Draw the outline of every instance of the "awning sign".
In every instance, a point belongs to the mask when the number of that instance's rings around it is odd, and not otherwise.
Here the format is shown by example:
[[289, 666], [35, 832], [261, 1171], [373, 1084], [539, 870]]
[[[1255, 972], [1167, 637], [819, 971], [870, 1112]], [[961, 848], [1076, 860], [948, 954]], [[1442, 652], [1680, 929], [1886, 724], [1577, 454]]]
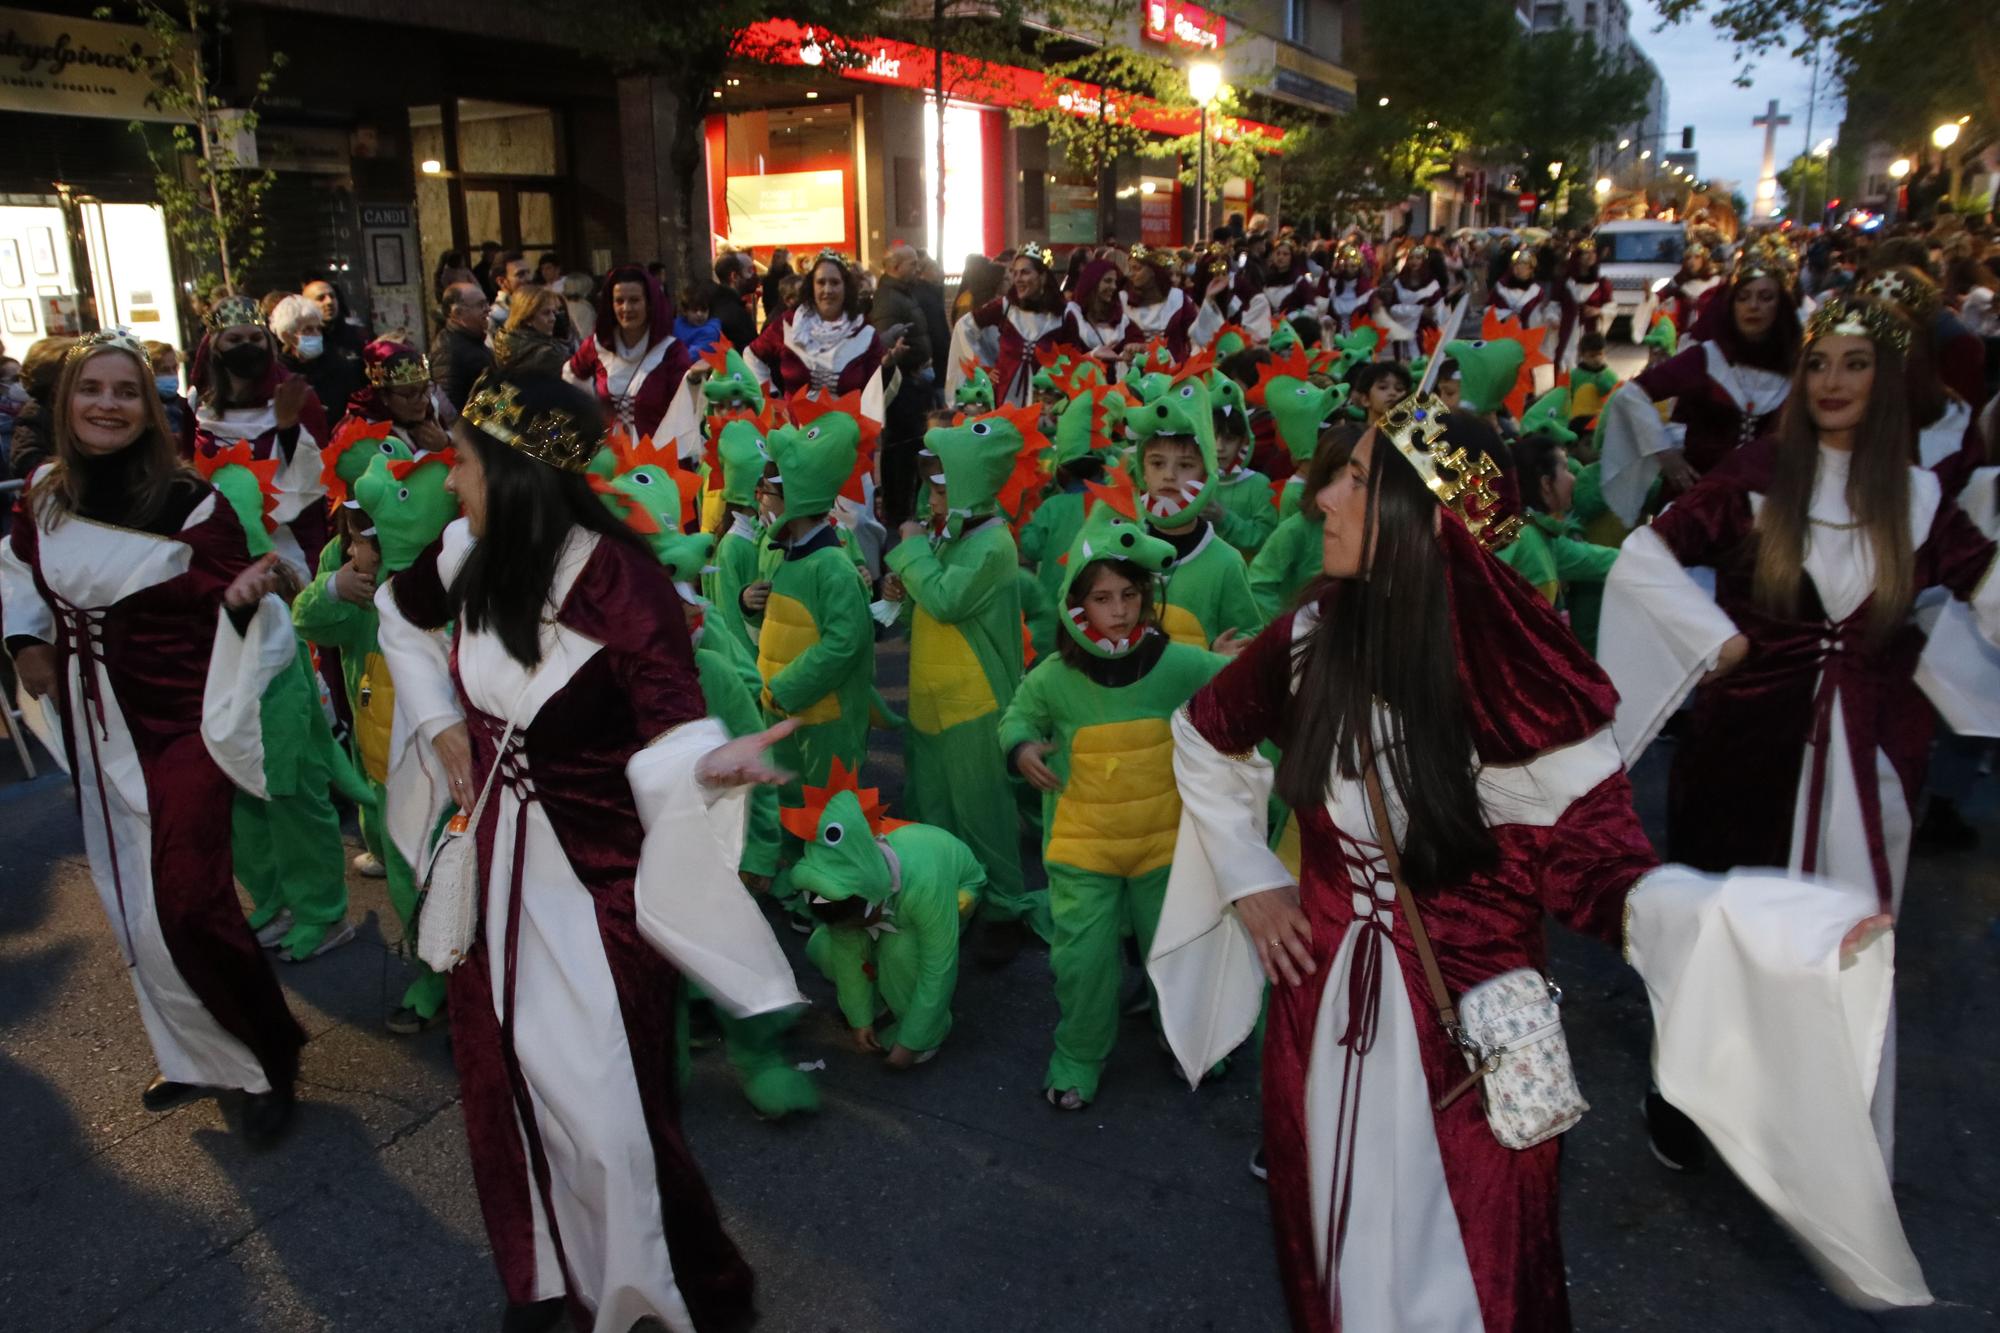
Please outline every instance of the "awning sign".
[[183, 118], [147, 104], [154, 88], [144, 60], [154, 41], [144, 28], [13, 9], [0, 9], [0, 110], [88, 117], [169, 121]]

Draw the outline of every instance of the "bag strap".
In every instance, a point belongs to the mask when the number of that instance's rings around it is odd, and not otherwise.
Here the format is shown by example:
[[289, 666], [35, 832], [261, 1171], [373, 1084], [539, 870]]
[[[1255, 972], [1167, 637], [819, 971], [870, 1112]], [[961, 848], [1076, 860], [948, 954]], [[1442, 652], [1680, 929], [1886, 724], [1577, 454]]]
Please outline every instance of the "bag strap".
[[1382, 788], [1372, 742], [1364, 736], [1360, 744], [1364, 782], [1380, 846], [1396, 890], [1399, 907], [1412, 936], [1412, 942], [1425, 976], [1436, 1018], [1454, 1045], [1468, 1054], [1475, 1062], [1474, 1072], [1436, 1101], [1436, 1109], [1442, 1110], [1479, 1082], [1486, 1073], [1484, 1052], [1464, 1033], [1413, 895], [1402, 874], [1400, 854]]

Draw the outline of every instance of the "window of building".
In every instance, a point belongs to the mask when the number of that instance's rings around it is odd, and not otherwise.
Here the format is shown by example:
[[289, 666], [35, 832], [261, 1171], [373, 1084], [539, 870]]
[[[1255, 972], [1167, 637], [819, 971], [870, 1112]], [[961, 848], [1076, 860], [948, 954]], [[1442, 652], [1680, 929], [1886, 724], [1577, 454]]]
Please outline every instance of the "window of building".
[[1295, 44], [1303, 46], [1309, 45], [1310, 21], [1310, 0], [1286, 0], [1285, 11], [1285, 38]]
[[1556, 31], [1562, 26], [1564, 14], [1561, 3], [1540, 3], [1535, 6], [1533, 14], [1533, 31], [1541, 33]]

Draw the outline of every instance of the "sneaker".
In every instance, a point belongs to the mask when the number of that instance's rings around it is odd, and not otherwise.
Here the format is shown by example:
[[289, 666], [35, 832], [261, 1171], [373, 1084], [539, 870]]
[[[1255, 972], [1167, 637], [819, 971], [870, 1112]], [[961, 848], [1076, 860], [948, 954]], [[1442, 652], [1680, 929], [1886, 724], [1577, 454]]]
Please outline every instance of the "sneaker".
[[1706, 1158], [1705, 1140], [1700, 1131], [1688, 1117], [1670, 1104], [1658, 1092], [1648, 1092], [1642, 1105], [1652, 1155], [1663, 1165], [1674, 1171], [1691, 1173], [1701, 1170]]
[[1088, 1104], [1078, 1089], [1057, 1089], [1052, 1087], [1045, 1090], [1045, 1099], [1051, 1107], [1063, 1112], [1074, 1112], [1083, 1110]]
[[441, 1008], [429, 1017], [423, 1016], [413, 1007], [407, 1005], [398, 1008], [385, 1019], [385, 1028], [394, 1035], [405, 1036], [416, 1035], [434, 1026], [441, 1020], [445, 1011]]
[[303, 954], [294, 948], [286, 948], [279, 953], [281, 960], [290, 963], [301, 963], [323, 955], [353, 940], [356, 935], [356, 929], [352, 922], [343, 919], [327, 928], [325, 933], [313, 950]]
[[256, 937], [261, 948], [276, 949], [294, 925], [292, 913], [286, 909], [280, 911], [277, 916], [256, 931]]
[[381, 879], [386, 877], [386, 869], [381, 859], [371, 852], [363, 851], [352, 858], [351, 865], [353, 870], [364, 878]]
[[1268, 1182], [1268, 1170], [1266, 1162], [1264, 1145], [1260, 1142], [1253, 1154], [1248, 1164], [1249, 1173], [1260, 1182]]

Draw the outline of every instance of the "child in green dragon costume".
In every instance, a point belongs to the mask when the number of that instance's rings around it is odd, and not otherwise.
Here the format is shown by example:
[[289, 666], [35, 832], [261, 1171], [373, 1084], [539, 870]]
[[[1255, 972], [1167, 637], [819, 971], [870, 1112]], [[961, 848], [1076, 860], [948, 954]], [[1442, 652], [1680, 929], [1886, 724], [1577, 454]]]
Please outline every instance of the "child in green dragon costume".
[[1044, 794], [1044, 855], [1054, 929], [1050, 955], [1061, 1013], [1043, 1086], [1051, 1106], [1079, 1110], [1093, 1100], [1118, 1027], [1123, 932], [1129, 925], [1144, 957], [1157, 926], [1181, 814], [1172, 766], [1171, 715], [1225, 664], [1225, 658], [1168, 639], [1151, 618], [1154, 580], [1176, 563], [1173, 545], [1149, 535], [1119, 509], [1118, 492], [1097, 486], [1084, 525], [1068, 553], [1063, 622], [1067, 632], [1057, 657], [1043, 661], [1027, 676], [1000, 726], [999, 742], [1015, 771]]
[[857, 1051], [882, 1056], [891, 1069], [906, 1069], [933, 1058], [950, 1030], [962, 931], [986, 888], [986, 870], [965, 844], [941, 828], [887, 818], [875, 789], [858, 789], [854, 776], [838, 765], [826, 788], [808, 788], [804, 807], [784, 812], [788, 830], [804, 838], [807, 846], [792, 874], [818, 923], [807, 942], [807, 956], [836, 987], [837, 1003]]
[[1046, 900], [1026, 891], [1019, 856], [1019, 829], [1014, 800], [997, 744], [999, 722], [1023, 675], [1022, 613], [1017, 584], [1019, 552], [1007, 523], [1041, 487], [1048, 442], [1036, 428], [1037, 408], [1006, 408], [925, 433], [924, 448], [936, 457], [945, 480], [946, 513], [943, 532], [933, 541], [915, 520], [905, 524], [885, 563], [902, 584], [910, 626], [906, 804], [920, 819], [948, 830], [969, 845], [988, 870], [981, 958], [997, 964], [1019, 951], [1021, 922], [1047, 937]]
[[[346, 513], [345, 561], [340, 558], [342, 543], [329, 543], [319, 574], [293, 605], [294, 625], [306, 641], [338, 647], [354, 720], [353, 752], [368, 786], [368, 799], [358, 805], [364, 846], [383, 864], [389, 900], [410, 939], [419, 895], [411, 868], [388, 835], [383, 812], [394, 708], [394, 687], [378, 642], [378, 617], [372, 594], [377, 583], [409, 566], [459, 513], [457, 502], [443, 487], [452, 461], [449, 451], [420, 460], [373, 456], [352, 483], [353, 502]], [[387, 1029], [404, 1036], [420, 1032], [436, 1022], [446, 1005], [446, 979], [412, 957], [416, 973], [386, 1021]]]
[[[335, 741], [324, 711], [308, 645], [296, 640], [293, 661], [267, 684], [261, 702], [263, 762], [268, 797], [260, 800], [238, 789], [234, 795], [231, 836], [235, 873], [253, 901], [250, 923], [265, 947], [276, 947], [286, 962], [302, 962], [352, 940], [355, 930], [347, 918], [347, 858], [330, 788], [359, 803], [371, 794]], [[276, 460], [255, 461], [245, 443], [194, 463], [238, 515], [253, 559], [272, 551], [267, 514], [275, 499]]]
[[1221, 537], [1247, 561], [1253, 558], [1275, 528], [1280, 517], [1273, 506], [1270, 478], [1246, 465], [1252, 437], [1244, 388], [1218, 369], [1208, 376], [1218, 468], [1215, 499], [1207, 513]]
[[953, 406], [956, 410], [967, 413], [992, 411], [995, 406], [995, 390], [991, 379], [985, 369], [972, 359], [967, 359], [961, 364], [966, 377], [956, 388], [953, 398]]
[[1603, 586], [1618, 555], [1618, 548], [1598, 545], [1586, 540], [1573, 514], [1573, 500], [1579, 482], [1565, 450], [1576, 438], [1566, 425], [1568, 391], [1558, 387], [1533, 406], [1522, 417], [1523, 435], [1513, 446], [1520, 474], [1525, 522], [1516, 540], [1495, 552], [1496, 557], [1519, 572], [1552, 606], [1565, 613], [1579, 641], [1594, 655]]
[[1093, 384], [1085, 387], [1063, 407], [1054, 436], [1055, 488], [1044, 497], [1020, 532], [1019, 544], [1022, 561], [1036, 571], [1036, 579], [1052, 606], [1059, 598], [1064, 575], [1060, 561], [1082, 524], [1086, 484], [1101, 480], [1107, 467], [1115, 463], [1121, 446], [1124, 419], [1130, 400], [1122, 388]]
[[1127, 413], [1127, 430], [1135, 442], [1127, 458], [1133, 482], [1142, 488], [1145, 519], [1149, 530], [1175, 548], [1176, 557], [1160, 610], [1162, 627], [1175, 642], [1231, 654], [1263, 623], [1251, 594], [1243, 557], [1217, 534], [1203, 514], [1210, 500], [1208, 490], [1217, 474], [1212, 410], [1198, 361], [1160, 396]]
[[802, 725], [771, 752], [774, 764], [798, 776], [786, 789], [784, 804], [797, 806], [800, 782], [824, 786], [835, 758], [857, 772], [864, 757], [873, 696], [874, 632], [868, 593], [830, 515], [843, 492], [858, 501], [872, 462], [873, 438], [864, 432], [858, 394], [814, 403], [798, 397], [790, 404], [796, 424], [772, 431], [766, 439], [771, 463], [764, 482], [777, 499], [771, 534], [783, 552], [771, 577], [756, 651], [764, 710], [773, 717], [796, 717]]
[[718, 490], [724, 507], [714, 549], [714, 566], [701, 575], [701, 588], [711, 604], [708, 616], [719, 632], [737, 641], [753, 659], [763, 614], [745, 605], [744, 592], [768, 576], [762, 565], [768, 535], [758, 511], [757, 490], [766, 466], [766, 439], [776, 421], [766, 408], [755, 414], [712, 418], [707, 468], [709, 482]]
[[1281, 488], [1277, 504], [1277, 521], [1281, 523], [1300, 511], [1306, 491], [1304, 477], [1315, 455], [1322, 429], [1330, 422], [1342, 418], [1349, 393], [1348, 384], [1321, 384], [1312, 379], [1306, 359], [1295, 351], [1286, 357], [1274, 358], [1258, 367], [1258, 378], [1245, 395], [1249, 405], [1269, 413], [1279, 439], [1294, 463], [1294, 471]]

